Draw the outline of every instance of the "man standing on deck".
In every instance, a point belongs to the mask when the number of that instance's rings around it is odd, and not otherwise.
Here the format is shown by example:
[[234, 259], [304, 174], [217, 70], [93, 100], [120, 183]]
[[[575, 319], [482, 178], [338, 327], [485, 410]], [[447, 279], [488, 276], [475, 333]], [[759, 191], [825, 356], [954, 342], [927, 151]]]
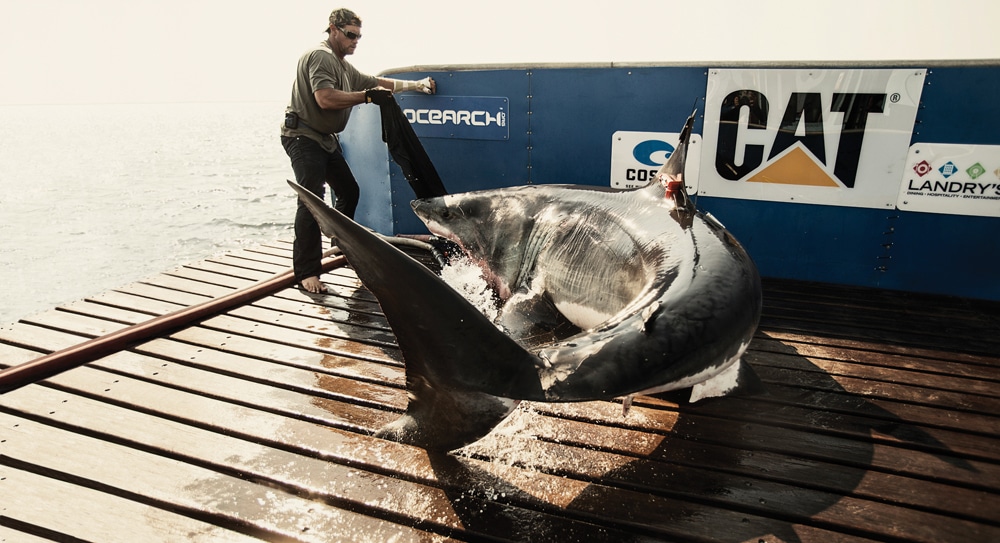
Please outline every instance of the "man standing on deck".
[[[429, 94], [436, 92], [436, 85], [432, 78], [415, 81], [397, 80], [363, 74], [344, 59], [348, 55], [353, 54], [361, 37], [361, 20], [354, 12], [340, 7], [331, 13], [326, 31], [329, 35], [327, 39], [302, 55], [298, 62], [297, 73], [281, 133], [281, 142], [290, 158], [296, 182], [323, 199], [326, 183], [332, 187], [335, 198], [335, 209], [353, 218], [360, 194], [358, 184], [342, 154], [337, 135], [346, 127], [352, 107], [365, 103], [379, 103], [397, 92], [416, 90]], [[294, 225], [293, 264], [296, 278], [303, 288], [314, 293], [326, 292], [320, 280], [322, 249], [322, 237], [318, 224], [303, 203], [299, 200]]]

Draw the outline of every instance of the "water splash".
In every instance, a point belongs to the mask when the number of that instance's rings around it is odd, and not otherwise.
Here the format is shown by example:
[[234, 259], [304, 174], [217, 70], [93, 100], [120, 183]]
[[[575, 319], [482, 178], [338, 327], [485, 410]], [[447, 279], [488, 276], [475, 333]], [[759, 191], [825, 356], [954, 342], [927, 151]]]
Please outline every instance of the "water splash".
[[441, 271], [441, 276], [443, 280], [459, 292], [467, 300], [480, 310], [491, 321], [496, 322], [500, 309], [495, 293], [483, 276], [482, 269], [469, 258], [463, 255], [454, 257]]

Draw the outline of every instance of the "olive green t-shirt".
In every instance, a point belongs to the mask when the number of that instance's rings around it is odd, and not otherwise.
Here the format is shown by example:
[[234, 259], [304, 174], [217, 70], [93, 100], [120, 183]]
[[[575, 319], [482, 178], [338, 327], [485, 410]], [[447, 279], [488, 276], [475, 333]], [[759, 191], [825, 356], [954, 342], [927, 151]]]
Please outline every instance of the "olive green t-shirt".
[[315, 100], [314, 91], [325, 88], [331, 88], [349, 92], [353, 92], [376, 87], [378, 82], [376, 77], [361, 73], [347, 61], [336, 56], [327, 41], [323, 41], [316, 47], [304, 53], [298, 61], [297, 72], [289, 104], [286, 108], [286, 112], [295, 112], [300, 120], [298, 128], [289, 128], [283, 125], [280, 133], [284, 136], [304, 136], [319, 142], [326, 151], [333, 152], [337, 147], [337, 141], [334, 135], [343, 131], [346, 126], [353, 108], [347, 108], [338, 110], [322, 109]]

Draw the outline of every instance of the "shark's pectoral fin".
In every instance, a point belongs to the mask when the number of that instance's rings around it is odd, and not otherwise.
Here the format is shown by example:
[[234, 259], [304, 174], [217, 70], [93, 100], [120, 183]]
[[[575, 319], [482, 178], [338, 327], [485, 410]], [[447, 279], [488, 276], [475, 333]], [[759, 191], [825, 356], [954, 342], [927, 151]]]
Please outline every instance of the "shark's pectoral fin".
[[482, 393], [463, 391], [448, 387], [436, 386], [418, 376], [408, 376], [407, 385], [409, 400], [406, 413], [377, 432], [374, 436], [437, 451], [447, 452], [461, 447], [482, 438], [511, 413], [520, 401], [501, 398]]
[[760, 379], [750, 366], [740, 359], [720, 373], [705, 381], [694, 385], [691, 390], [690, 403], [706, 398], [725, 396], [746, 396], [760, 393], [764, 391], [764, 386]]
[[549, 344], [578, 333], [580, 329], [574, 325], [558, 311], [551, 301], [546, 296], [533, 292], [517, 292], [510, 297], [504, 305], [498, 321], [508, 335], [529, 348], [540, 345]]

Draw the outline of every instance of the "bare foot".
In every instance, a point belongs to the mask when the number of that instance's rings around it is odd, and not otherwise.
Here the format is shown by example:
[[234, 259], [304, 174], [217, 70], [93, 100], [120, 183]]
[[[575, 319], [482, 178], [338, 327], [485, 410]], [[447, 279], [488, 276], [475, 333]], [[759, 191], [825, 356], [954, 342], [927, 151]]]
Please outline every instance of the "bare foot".
[[303, 279], [300, 283], [303, 288], [312, 293], [321, 294], [327, 292], [325, 285], [321, 283], [318, 277], [314, 276]]

